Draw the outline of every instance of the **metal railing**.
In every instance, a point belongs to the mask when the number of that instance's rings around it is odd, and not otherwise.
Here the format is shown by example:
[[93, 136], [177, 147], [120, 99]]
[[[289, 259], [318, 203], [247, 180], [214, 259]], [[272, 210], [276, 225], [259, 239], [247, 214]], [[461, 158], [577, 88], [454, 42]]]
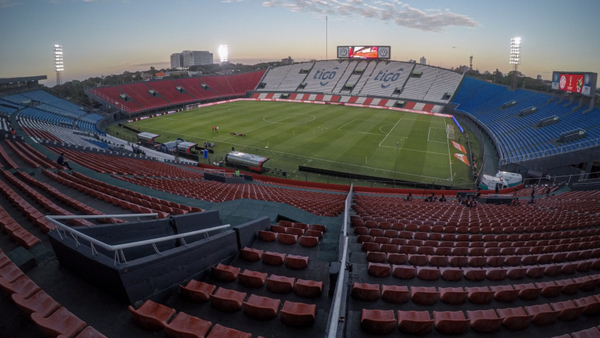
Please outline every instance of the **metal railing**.
[[92, 256], [98, 256], [99, 254], [96, 247], [104, 249], [108, 251], [114, 252], [113, 262], [114, 266], [122, 263], [128, 265], [123, 250], [125, 249], [137, 247], [145, 245], [151, 245], [157, 254], [161, 256], [161, 253], [156, 245], [158, 243], [170, 240], [179, 239], [183, 246], [187, 246], [184, 237], [203, 234], [208, 238], [208, 232], [220, 230], [231, 226], [229, 224], [185, 233], [144, 240], [116, 245], [111, 245], [96, 239], [72, 228], [58, 221], [58, 220], [79, 219], [121, 218], [157, 217], [158, 213], [148, 213], [144, 214], [128, 214], [106, 215], [46, 215], [45, 218], [57, 226], [57, 230], [59, 237], [63, 240], [67, 237], [67, 233], [73, 238], [76, 244], [76, 248], [80, 247], [79, 238], [89, 242]]
[[353, 187], [351, 184], [350, 190], [345, 201], [345, 207], [343, 221], [343, 225], [341, 231], [341, 237], [342, 247], [340, 263], [340, 270], [335, 289], [334, 299], [331, 308], [328, 327], [326, 336], [329, 338], [337, 338], [339, 326], [345, 324], [345, 315], [341, 314], [344, 286], [347, 280], [346, 268], [347, 262], [349, 237], [348, 237], [349, 213], [352, 205]]

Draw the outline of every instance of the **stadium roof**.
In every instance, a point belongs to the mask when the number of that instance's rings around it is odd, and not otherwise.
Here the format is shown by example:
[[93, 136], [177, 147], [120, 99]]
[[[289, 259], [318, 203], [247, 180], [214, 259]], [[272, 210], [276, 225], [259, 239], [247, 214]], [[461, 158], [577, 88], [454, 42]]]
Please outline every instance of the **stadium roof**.
[[30, 82], [42, 80], [46, 80], [47, 79], [47, 75], [40, 75], [36, 76], [21, 77], [9, 78], [0, 78], [0, 84], [10, 84], [15, 83]]

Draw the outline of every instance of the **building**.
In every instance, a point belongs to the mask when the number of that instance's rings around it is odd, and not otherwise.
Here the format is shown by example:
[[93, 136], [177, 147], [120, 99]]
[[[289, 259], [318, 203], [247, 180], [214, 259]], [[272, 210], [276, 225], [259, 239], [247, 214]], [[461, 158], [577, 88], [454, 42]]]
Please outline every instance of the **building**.
[[182, 52], [183, 67], [188, 67], [198, 65], [206, 65], [213, 64], [213, 54], [207, 51], [192, 51], [188, 50]]
[[425, 65], [427, 64], [426, 59], [423, 55], [420, 59], [420, 64]]
[[290, 65], [294, 63], [294, 60], [290, 57], [292, 56], [288, 56], [288, 58], [285, 58], [281, 59], [281, 65]]
[[172, 53], [170, 58], [171, 64], [171, 68], [179, 68], [183, 67], [183, 57], [182, 53], [174, 53], [173, 55]]

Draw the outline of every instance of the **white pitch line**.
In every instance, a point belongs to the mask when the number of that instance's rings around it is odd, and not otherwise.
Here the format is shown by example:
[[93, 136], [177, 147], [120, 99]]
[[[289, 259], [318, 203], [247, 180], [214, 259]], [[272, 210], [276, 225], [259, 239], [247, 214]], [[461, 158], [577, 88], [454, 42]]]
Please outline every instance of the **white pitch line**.
[[444, 144], [442, 143], [447, 143], [447, 136], [446, 138], [446, 142], [443, 142], [430, 140], [430, 133], [431, 129], [439, 129], [444, 130], [446, 129], [438, 128], [429, 127], [428, 136], [428, 142], [437, 143]]
[[354, 119], [345, 124], [341, 126], [336, 130], [340, 131], [344, 131], [341, 129], [343, 128], [349, 124], [355, 121], [357, 119]]
[[401, 117], [392, 128], [386, 135], [382, 141], [380, 142], [378, 146], [381, 146], [382, 144], [387, 138], [390, 134], [395, 128], [397, 125], [402, 119]]
[[452, 167], [451, 158], [451, 153], [449, 143], [450, 143], [448, 137], [446, 137], [446, 141], [448, 148], [449, 165], [450, 169], [450, 181], [453, 181]]

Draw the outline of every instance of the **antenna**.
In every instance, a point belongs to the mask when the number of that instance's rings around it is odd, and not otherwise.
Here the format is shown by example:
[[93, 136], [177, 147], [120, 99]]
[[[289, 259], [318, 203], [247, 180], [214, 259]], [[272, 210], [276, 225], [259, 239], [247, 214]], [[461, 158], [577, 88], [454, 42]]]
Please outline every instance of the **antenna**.
[[326, 16], [326, 42], [325, 40], [326, 44], [326, 59], [325, 57], [326, 61], [328, 58], [328, 50], [327, 52], [328, 46], [328, 16]]
[[470, 61], [469, 66], [469, 70], [473, 70], [473, 56], [472, 54], [469, 58]]

